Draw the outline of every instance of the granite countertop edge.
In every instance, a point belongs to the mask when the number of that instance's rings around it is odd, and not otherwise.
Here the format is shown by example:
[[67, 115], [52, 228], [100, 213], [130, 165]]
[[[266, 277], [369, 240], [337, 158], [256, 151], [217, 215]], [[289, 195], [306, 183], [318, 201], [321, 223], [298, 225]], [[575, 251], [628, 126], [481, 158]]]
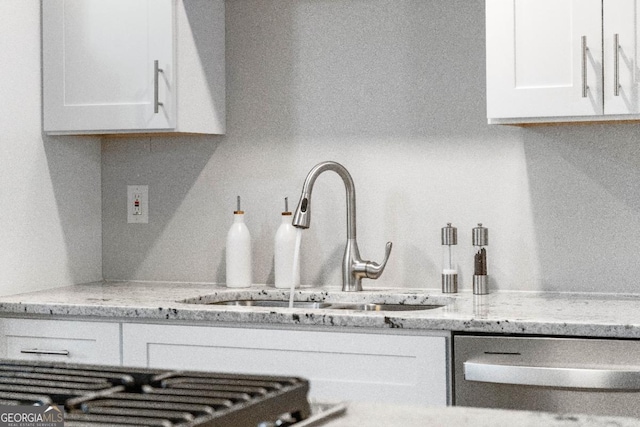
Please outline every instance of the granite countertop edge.
[[441, 305], [435, 309], [416, 311], [388, 311], [372, 312], [315, 308], [261, 307], [243, 307], [212, 305], [211, 302], [234, 299], [271, 299], [288, 300], [289, 291], [265, 285], [236, 289], [210, 284], [167, 282], [101, 281], [27, 293], [0, 297], [0, 316], [8, 317], [90, 319], [158, 322], [177, 321], [219, 324], [223, 323], [298, 326], [317, 326], [447, 331], [485, 333], [640, 338], [640, 295], [630, 294], [562, 293], [513, 291], [498, 291], [485, 295], [474, 295], [469, 292], [445, 294], [436, 289], [392, 288], [372, 288], [358, 293], [346, 293], [335, 287], [304, 287], [295, 290], [294, 297], [300, 301], [364, 303], [374, 301], [379, 303], [412, 305], [417, 304]]

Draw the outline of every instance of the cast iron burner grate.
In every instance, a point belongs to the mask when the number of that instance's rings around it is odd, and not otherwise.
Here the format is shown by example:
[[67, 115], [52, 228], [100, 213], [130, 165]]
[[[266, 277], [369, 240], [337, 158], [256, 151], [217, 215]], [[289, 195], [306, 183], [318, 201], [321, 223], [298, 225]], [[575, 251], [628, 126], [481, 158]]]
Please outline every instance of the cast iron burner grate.
[[310, 417], [310, 408], [307, 398], [309, 385], [306, 380], [293, 377], [264, 376], [185, 371], [173, 371], [137, 368], [107, 367], [103, 366], [2, 360], [0, 364], [0, 405], [65, 405], [65, 427], [94, 426], [156, 426], [160, 427], [181, 426], [214, 426], [255, 427], [259, 425], [290, 425]]

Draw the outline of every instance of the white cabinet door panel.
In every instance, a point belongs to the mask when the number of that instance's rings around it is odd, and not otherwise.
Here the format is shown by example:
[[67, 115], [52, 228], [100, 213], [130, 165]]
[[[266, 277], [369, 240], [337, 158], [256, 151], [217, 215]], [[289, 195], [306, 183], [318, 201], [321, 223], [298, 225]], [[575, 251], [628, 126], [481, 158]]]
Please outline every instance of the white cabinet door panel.
[[212, 327], [123, 324], [123, 364], [131, 366], [261, 374], [301, 376], [311, 381], [311, 397], [322, 399], [339, 399], [431, 405], [447, 405], [448, 394], [446, 337], [440, 336], [398, 335], [313, 331], [250, 329]]
[[[169, 129], [175, 127], [173, 38], [174, 6], [171, 0], [47, 0], [43, 4], [43, 80], [45, 109], [44, 130], [49, 131], [140, 129]], [[156, 76], [154, 63], [157, 59], [163, 72], [158, 77], [158, 97], [163, 106], [155, 114]]]
[[[639, 19], [640, 19], [639, 0], [604, 0], [603, 14], [604, 70], [604, 84], [605, 114], [640, 114], [640, 70], [638, 66], [638, 41], [640, 37]], [[618, 93], [614, 90], [617, 82], [618, 86]], [[617, 50], [615, 41], [618, 35]]]
[[[602, 19], [601, 0], [486, 0], [487, 32], [487, 113], [489, 118], [599, 115], [603, 113], [602, 82]], [[582, 37], [586, 38], [586, 49], [583, 56]], [[588, 88], [583, 97], [583, 79]]]

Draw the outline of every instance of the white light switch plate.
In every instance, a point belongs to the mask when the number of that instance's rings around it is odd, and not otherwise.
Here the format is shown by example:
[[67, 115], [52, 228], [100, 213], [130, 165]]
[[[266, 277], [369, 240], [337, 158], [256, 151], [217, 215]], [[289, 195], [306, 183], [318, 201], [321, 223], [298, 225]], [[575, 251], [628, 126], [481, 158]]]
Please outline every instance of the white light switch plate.
[[149, 200], [148, 199], [148, 185], [127, 185], [127, 223], [148, 223]]

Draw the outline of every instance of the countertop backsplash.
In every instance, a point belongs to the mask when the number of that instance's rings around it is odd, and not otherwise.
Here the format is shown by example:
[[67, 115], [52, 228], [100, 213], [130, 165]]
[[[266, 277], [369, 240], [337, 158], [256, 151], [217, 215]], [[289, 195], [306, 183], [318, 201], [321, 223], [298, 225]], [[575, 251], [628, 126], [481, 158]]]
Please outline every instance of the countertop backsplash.
[[[247, 223], [253, 238], [254, 282], [273, 283], [273, 239], [280, 220], [282, 198], [288, 196], [295, 206], [305, 177], [311, 167], [324, 160], [337, 160], [349, 170], [356, 185], [358, 241], [363, 258], [381, 260], [386, 240], [395, 244], [385, 273], [375, 282], [365, 280], [363, 286], [414, 288], [439, 287], [441, 263], [440, 229], [450, 221], [459, 229], [460, 290], [471, 289], [473, 261], [471, 230], [480, 221], [491, 230], [488, 258], [490, 289], [605, 292], [636, 292], [640, 266], [634, 259], [640, 251], [640, 169], [636, 137], [638, 125], [601, 125], [522, 128], [486, 125], [484, 85], [484, 1], [456, 0], [447, 2], [402, 1], [342, 2], [227, 2], [228, 134], [221, 137], [125, 138], [102, 140], [103, 271], [105, 279], [164, 280], [225, 283], [224, 244], [237, 196], [241, 194]], [[338, 285], [346, 235], [344, 186], [336, 174], [324, 173], [314, 189], [312, 227], [302, 234], [302, 283], [309, 285]], [[125, 221], [125, 185], [149, 184], [150, 224], [129, 226]]]
[[[472, 267], [471, 229], [480, 221], [492, 231], [488, 255], [490, 289], [638, 293], [636, 283], [640, 273], [640, 167], [637, 124], [534, 127], [490, 126], [486, 124], [485, 94], [484, 1], [476, 0], [431, 1], [393, 0], [319, 2], [286, 0], [226, 2], [227, 132], [225, 136], [98, 138], [42, 137], [40, 76], [33, 64], [40, 62], [40, 1], [6, 2], [8, 22], [0, 31], [10, 41], [19, 40], [21, 49], [9, 49], [14, 66], [0, 91], [6, 110], [0, 131], [6, 138], [7, 173], [0, 176], [0, 201], [3, 206], [0, 275], [0, 293], [5, 294], [105, 279], [225, 283], [224, 243], [237, 195], [241, 195], [254, 245], [254, 282], [273, 284], [273, 238], [279, 222], [283, 196], [296, 203], [307, 171], [320, 161], [336, 160], [348, 168], [356, 184], [358, 240], [363, 258], [381, 260], [386, 240], [395, 243], [387, 269], [375, 284], [366, 279], [364, 285], [407, 288], [439, 287], [441, 263], [440, 229], [451, 221], [459, 230], [460, 290], [471, 289]], [[306, 285], [338, 285], [346, 229], [344, 188], [338, 177], [323, 173], [315, 188], [312, 227], [303, 233], [302, 280]], [[148, 185], [150, 200], [149, 225], [126, 224], [126, 185]]]
[[[369, 2], [234, 1], [226, 3], [227, 135], [219, 136], [100, 138], [43, 138], [41, 132], [40, 77], [32, 65], [40, 62], [39, 1], [8, 2], [5, 16], [28, 25], [6, 25], [7, 40], [20, 40], [21, 50], [12, 49], [12, 74], [0, 88], [7, 110], [0, 131], [13, 145], [5, 145], [9, 168], [0, 178], [3, 188], [13, 189], [0, 195], [7, 214], [1, 218], [4, 235], [0, 247], [5, 254], [0, 265], [0, 293], [5, 294], [105, 279], [225, 283], [224, 240], [231, 221], [236, 196], [241, 194], [254, 244], [254, 282], [273, 284], [273, 238], [279, 222], [283, 196], [296, 203], [306, 173], [316, 164], [329, 159], [342, 163], [351, 173], [356, 184], [358, 240], [363, 258], [381, 260], [386, 240], [395, 243], [387, 269], [376, 283], [366, 280], [364, 286], [412, 288], [439, 287], [441, 263], [440, 229], [451, 221], [459, 230], [460, 290], [470, 289], [472, 277], [471, 229], [480, 221], [492, 231], [488, 255], [490, 289], [638, 293], [640, 243], [640, 160], [636, 124], [535, 127], [490, 126], [486, 124], [485, 94], [484, 1], [462, 0], [442, 2], [374, 0]], [[345, 242], [345, 191], [338, 177], [323, 173], [315, 188], [312, 227], [303, 233], [302, 282], [314, 286], [340, 284], [340, 262]], [[149, 185], [149, 225], [126, 224], [126, 185]]]

